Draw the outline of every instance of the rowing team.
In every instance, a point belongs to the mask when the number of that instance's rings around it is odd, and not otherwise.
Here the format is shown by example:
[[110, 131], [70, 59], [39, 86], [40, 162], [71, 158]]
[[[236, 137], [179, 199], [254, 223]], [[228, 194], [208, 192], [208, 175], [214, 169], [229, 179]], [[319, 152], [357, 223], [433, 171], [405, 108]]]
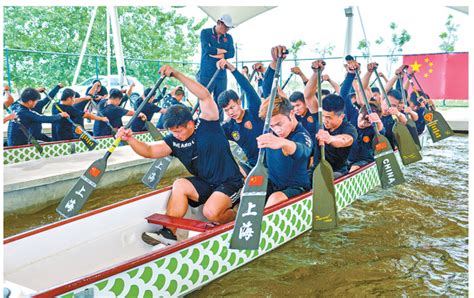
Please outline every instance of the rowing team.
[[[171, 132], [163, 140], [153, 144], [148, 144], [135, 139], [130, 129], [120, 128], [117, 135], [129, 144], [136, 153], [144, 157], [157, 159], [171, 155], [177, 158], [193, 176], [177, 179], [173, 184], [166, 212], [169, 216], [184, 217], [189, 205], [193, 207], [203, 205], [203, 215], [210, 221], [220, 223], [232, 221], [236, 217], [235, 207], [239, 202], [239, 194], [244, 182], [244, 178], [257, 163], [259, 150], [266, 150], [264, 163], [268, 170], [267, 207], [284, 201], [310, 189], [312, 169], [319, 163], [319, 145], [324, 144], [326, 158], [333, 168], [335, 177], [339, 177], [375, 160], [371, 145], [374, 135], [373, 124], [395, 144], [391, 130], [394, 124], [393, 115], [402, 123], [406, 123], [408, 112], [419, 125], [419, 132], [423, 131], [423, 104], [415, 97], [406, 108], [401, 101], [400, 91], [391, 88], [396, 79], [389, 80], [385, 86], [391, 106], [382, 102], [379, 94], [374, 96], [368, 86], [370, 76], [376, 67], [376, 63], [370, 63], [363, 79], [363, 91], [354, 82], [355, 72], [360, 70], [360, 65], [355, 61], [349, 61], [346, 66], [347, 74], [338, 94], [327, 94], [322, 101], [322, 113], [323, 127], [319, 127], [317, 90], [319, 82], [317, 72], [324, 69], [325, 61], [319, 60], [312, 62], [312, 75], [305, 83], [304, 92], [295, 92], [288, 98], [282, 90], [278, 90], [271, 112], [270, 124], [271, 132], [262, 133], [270, 99], [266, 97], [270, 94], [278, 58], [285, 58], [286, 46], [276, 46], [271, 49], [272, 61], [264, 76], [262, 100], [247, 79], [229, 61], [222, 59], [217, 62], [217, 68], [231, 71], [240, 87], [245, 92], [248, 109], [243, 109], [241, 99], [235, 91], [227, 90], [219, 94], [217, 104], [207, 89], [197, 82], [169, 66], [162, 66], [159, 74], [177, 79], [199, 99], [200, 113], [196, 121], [188, 109], [180, 105], [171, 106], [163, 116], [164, 127]], [[160, 231], [143, 233], [142, 239], [150, 245], [175, 243], [177, 239], [175, 227], [163, 227]], [[229, 140], [236, 142], [247, 156], [247, 161], [236, 162], [230, 149]], [[365, 112], [361, 92], [366, 92], [370, 99], [371, 113]], [[219, 123], [219, 106], [229, 118], [225, 123]], [[262, 68], [257, 64], [254, 69]]]

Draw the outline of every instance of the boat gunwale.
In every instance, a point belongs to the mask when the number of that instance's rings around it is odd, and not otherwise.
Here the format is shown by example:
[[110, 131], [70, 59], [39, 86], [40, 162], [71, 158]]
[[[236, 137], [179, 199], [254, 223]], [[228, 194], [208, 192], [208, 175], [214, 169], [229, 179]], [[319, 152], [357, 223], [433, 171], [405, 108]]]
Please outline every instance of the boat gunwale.
[[[127, 260], [121, 262], [116, 265], [79, 278], [41, 291], [33, 295], [35, 297], [49, 297], [59, 295], [123, 272], [176, 252], [180, 250], [211, 238], [232, 229], [234, 225], [234, 221], [220, 225], [210, 230], [189, 238], [167, 247]], [[66, 219], [4, 239], [4, 245], [59, 227], [118, 207], [125, 205], [171, 190], [170, 186], [132, 198], [106, 206]], [[284, 208], [302, 200], [312, 195], [312, 191], [307, 191], [288, 200], [273, 206], [264, 209], [264, 216], [276, 211]], [[335, 185], [344, 181], [366, 170], [375, 165], [375, 161], [366, 165], [333, 181]]]

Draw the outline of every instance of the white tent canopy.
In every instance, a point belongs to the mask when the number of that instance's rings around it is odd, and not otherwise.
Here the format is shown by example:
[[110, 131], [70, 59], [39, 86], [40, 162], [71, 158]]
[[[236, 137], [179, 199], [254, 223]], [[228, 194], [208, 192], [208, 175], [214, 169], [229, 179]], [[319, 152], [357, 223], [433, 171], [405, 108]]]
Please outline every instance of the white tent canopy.
[[228, 14], [232, 17], [233, 23], [235, 27], [254, 17], [259, 15], [267, 11], [276, 7], [277, 6], [199, 6], [199, 8], [205, 12], [210, 18], [217, 22], [218, 19], [224, 14]]

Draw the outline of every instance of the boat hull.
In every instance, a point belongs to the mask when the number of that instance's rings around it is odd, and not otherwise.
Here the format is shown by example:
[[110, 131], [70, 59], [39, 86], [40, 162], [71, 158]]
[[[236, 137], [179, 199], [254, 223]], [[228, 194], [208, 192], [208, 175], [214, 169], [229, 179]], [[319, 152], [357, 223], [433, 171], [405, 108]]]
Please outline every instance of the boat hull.
[[[254, 251], [244, 251], [232, 250], [228, 248], [233, 226], [233, 223], [226, 224], [189, 238], [176, 244], [121, 263], [90, 275], [84, 276], [61, 285], [39, 291], [38, 297], [48, 297], [55, 295], [62, 297], [72, 297], [85, 291], [93, 292], [95, 296], [115, 297], [180, 296], [185, 295], [265, 254], [311, 229], [312, 225], [312, 196], [309, 192], [267, 209], [262, 223], [262, 235], [259, 249]], [[336, 181], [336, 194], [338, 209], [340, 210], [380, 184], [375, 165], [370, 165]], [[4, 276], [8, 280], [8, 273]], [[15, 283], [21, 284], [17, 279]]]

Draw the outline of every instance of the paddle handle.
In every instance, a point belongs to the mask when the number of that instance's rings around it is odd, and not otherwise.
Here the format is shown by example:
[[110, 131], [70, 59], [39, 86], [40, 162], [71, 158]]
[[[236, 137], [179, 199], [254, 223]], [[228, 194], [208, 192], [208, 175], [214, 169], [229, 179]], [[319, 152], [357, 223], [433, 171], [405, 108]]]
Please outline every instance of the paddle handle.
[[[101, 116], [99, 117], [104, 117], [102, 113], [101, 113], [97, 103], [96, 103], [94, 99], [96, 96], [96, 94], [95, 94], [93, 95], [92, 96], [92, 97], [90, 101], [91, 103], [97, 111], [97, 115]], [[110, 123], [111, 122], [106, 122], [107, 126], [112, 130], [112, 134], [113, 133], [115, 129]]]
[[[401, 91], [404, 105], [405, 106], [409, 107], [409, 106], [406, 95], [405, 90], [403, 87], [403, 76], [402, 74], [398, 74], [398, 81], [402, 89]], [[409, 119], [411, 119], [411, 117], [410, 113], [407, 113], [408, 120]]]
[[283, 90], [289, 82], [292, 77], [294, 74], [295, 73], [291, 73], [283, 85], [282, 85], [281, 89]]
[[[51, 104], [52, 102], [53, 104], [60, 113], [62, 113], [64, 112], [60, 107], [57, 102], [53, 101], [55, 100], [51, 98], [46, 90], [43, 91], [43, 92], [46, 96]], [[66, 120], [75, 127], [79, 126], [69, 118], [71, 117], [66, 117]]]
[[[417, 97], [418, 98], [421, 96], [416, 88], [414, 83], [412, 79], [413, 77], [416, 81], [416, 78], [414, 74], [410, 75], [406, 69], [403, 69], [403, 70], [407, 77], [409, 81], [411, 86]], [[427, 104], [427, 109], [429, 110], [433, 110], [433, 109], [430, 104]], [[419, 84], [420, 83], [417, 83], [419, 87], [421, 92], [426, 95]], [[419, 100], [418, 102], [420, 102]]]
[[252, 81], [257, 71], [257, 69], [253, 69], [253, 70], [249, 78], [249, 82], [253, 82]]
[[[322, 119], [322, 110], [323, 112], [322, 103], [322, 90], [321, 83], [322, 71], [320, 67], [318, 67], [317, 70], [318, 87], [317, 91], [318, 95], [317, 94], [318, 100], [318, 115], [319, 127], [324, 130], [324, 127]], [[325, 161], [325, 145], [323, 142], [320, 146], [320, 148], [321, 160]]]
[[[217, 77], [221, 70], [220, 68], [216, 70], [205, 88], [209, 90], [210, 87]], [[199, 107], [199, 98], [194, 106], [191, 112], [191, 113], [193, 116]]]

